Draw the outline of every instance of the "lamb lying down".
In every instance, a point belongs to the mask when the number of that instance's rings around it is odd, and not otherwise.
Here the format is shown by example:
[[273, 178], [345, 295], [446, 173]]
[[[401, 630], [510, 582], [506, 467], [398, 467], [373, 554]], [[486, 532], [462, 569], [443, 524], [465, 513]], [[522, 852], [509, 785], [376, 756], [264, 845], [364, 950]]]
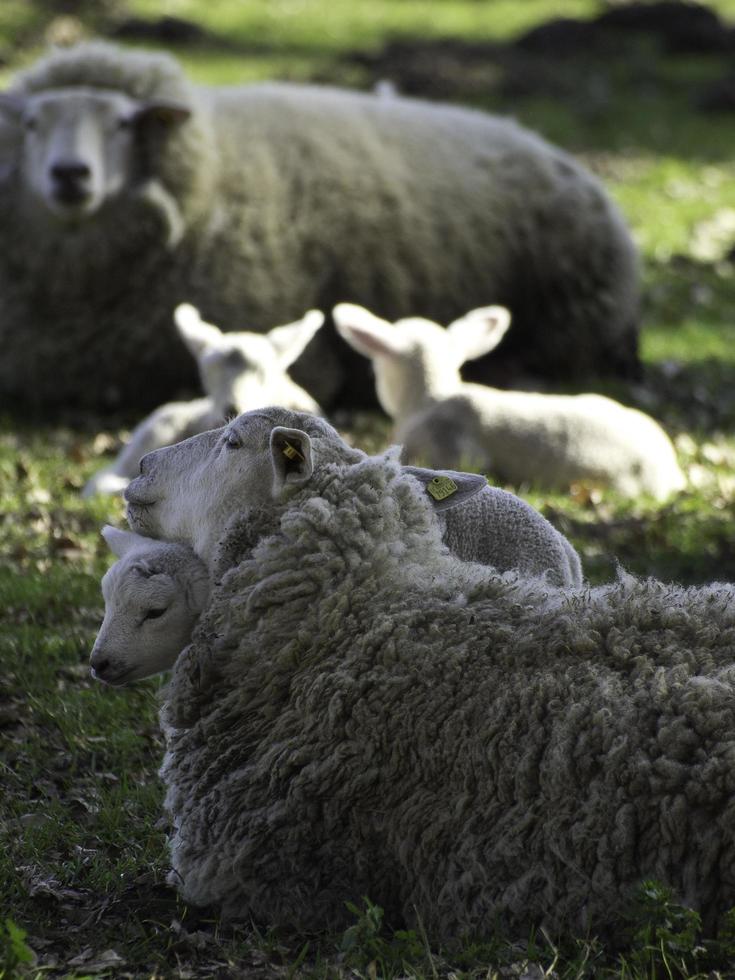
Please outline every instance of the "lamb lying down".
[[460, 365], [494, 350], [510, 326], [510, 313], [500, 305], [476, 309], [443, 329], [436, 323], [417, 317], [390, 323], [353, 304], [339, 304], [332, 313], [340, 335], [358, 351], [372, 360], [378, 397], [384, 410], [396, 421], [396, 439], [403, 444], [407, 460], [424, 461], [433, 466], [471, 465], [489, 469], [498, 479], [564, 490], [577, 480], [610, 487], [629, 497], [647, 493], [661, 501], [686, 485], [670, 439], [658, 423], [644, 413], [597, 394], [564, 395], [502, 390], [462, 381]]
[[227, 419], [248, 410], [276, 403], [302, 411], [320, 413], [319, 404], [288, 376], [287, 369], [299, 356], [324, 322], [324, 315], [318, 310], [309, 310], [299, 321], [274, 328], [265, 334], [243, 331], [224, 334], [215, 326], [202, 320], [197, 310], [191, 304], [180, 304], [173, 314], [180, 337], [196, 359], [205, 397], [185, 402], [173, 402], [160, 406], [139, 424], [113, 463], [94, 474], [83, 489], [83, 496], [89, 497], [97, 493], [120, 493], [139, 470], [140, 459], [148, 452], [222, 425]]
[[165, 494], [133, 508], [152, 527], [191, 494], [197, 498], [205, 469], [224, 480], [223, 465], [245, 454], [248, 426], [267, 435], [274, 508], [253, 507], [234, 515], [218, 548], [220, 576], [191, 643], [176, 661], [161, 716], [168, 746], [161, 771], [171, 823], [172, 878], [187, 902], [220, 905], [225, 914], [308, 930], [338, 929], [348, 916], [344, 904], [368, 894], [394, 923], [421, 924], [431, 941], [450, 941], [467, 932], [487, 937], [499, 926], [527, 936], [529, 930], [620, 937], [633, 890], [642, 877], [661, 879], [714, 930], [718, 917], [735, 904], [735, 589], [725, 585], [691, 588], [627, 579], [596, 589], [559, 589], [455, 559], [444, 546], [429, 495], [391, 456], [339, 459], [321, 429], [287, 431], [251, 414], [222, 430], [160, 452], [172, 463], [151, 468], [169, 479]]
[[90, 663], [94, 677], [112, 686], [121, 686], [171, 668], [182, 650], [190, 642], [192, 631], [209, 598], [210, 584], [206, 567], [190, 548], [182, 545], [157, 541], [106, 525], [101, 531], [111, 549], [120, 558], [102, 578], [102, 590], [105, 601], [105, 615], [91, 654]]
[[[276, 518], [282, 507], [280, 475], [272, 465], [272, 447], [274, 438], [286, 453], [294, 451], [283, 483], [287, 493], [299, 491], [320, 478], [314, 467], [355, 466], [366, 460], [366, 454], [347, 445], [341, 437], [323, 418], [275, 407], [243, 414], [221, 429], [210, 431], [143, 457], [140, 474], [125, 491], [129, 524], [141, 534], [189, 543], [215, 576], [217, 545], [231, 519], [244, 510], [257, 507]], [[485, 478], [474, 474], [407, 467], [406, 471], [420, 486], [435, 514], [447, 547], [464, 560], [490, 565], [500, 571], [517, 570], [528, 576], [544, 576], [553, 584], [565, 586], [580, 584], [582, 577], [580, 559], [571, 544], [547, 520], [520, 498], [487, 484]], [[306, 457], [293, 449], [297, 442], [309, 447]], [[311, 445], [318, 448], [318, 455], [311, 456]]]

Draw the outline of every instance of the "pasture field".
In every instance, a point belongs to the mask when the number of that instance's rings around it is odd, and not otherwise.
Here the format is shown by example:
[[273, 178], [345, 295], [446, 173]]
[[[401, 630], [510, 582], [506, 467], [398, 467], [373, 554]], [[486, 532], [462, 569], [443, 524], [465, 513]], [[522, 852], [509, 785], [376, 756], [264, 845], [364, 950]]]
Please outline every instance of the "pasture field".
[[[81, 500], [79, 490], [93, 471], [108, 460], [137, 419], [68, 415], [52, 419], [0, 415], [0, 980], [18, 977], [329, 977], [584, 978], [735, 978], [735, 917], [716, 942], [700, 941], [696, 916], [656, 883], [646, 883], [630, 905], [630, 940], [623, 949], [607, 949], [592, 936], [489, 937], [486, 943], [458, 942], [452, 949], [431, 948], [419, 931], [396, 932], [367, 897], [343, 935], [305, 936], [276, 933], [264, 924], [224, 926], [211, 910], [186, 909], [166, 884], [167, 856], [157, 769], [163, 751], [157, 720], [158, 679], [115, 692], [89, 680], [87, 660], [103, 611], [98, 581], [110, 562], [98, 528], [124, 519], [118, 499]], [[624, 501], [582, 484], [554, 496], [531, 486], [512, 487], [547, 515], [577, 546], [593, 583], [613, 578], [617, 561], [633, 573], [692, 583], [735, 579], [735, 92], [728, 50], [671, 50], [656, 33], [620, 35], [613, 44], [532, 54], [510, 43], [522, 33], [554, 16], [593, 18], [603, 8], [594, 0], [223, 0], [214, 4], [195, 0], [79, 2], [84, 30], [106, 32], [119, 16], [189, 18], [208, 32], [196, 43], [170, 46], [198, 80], [228, 83], [268, 77], [315, 80], [366, 87], [388, 77], [404, 91], [510, 113], [578, 155], [603, 179], [629, 220], [641, 250], [644, 291], [641, 344], [645, 373], [632, 385], [581, 380], [659, 417], [675, 441], [691, 489], [661, 508], [646, 500]], [[0, 83], [40, 51], [54, 3], [4, 0], [0, 4]], [[387, 445], [390, 427], [378, 414], [360, 413], [334, 420], [347, 435], [369, 451]], [[720, 0], [709, 7], [735, 23], [735, 0]]]

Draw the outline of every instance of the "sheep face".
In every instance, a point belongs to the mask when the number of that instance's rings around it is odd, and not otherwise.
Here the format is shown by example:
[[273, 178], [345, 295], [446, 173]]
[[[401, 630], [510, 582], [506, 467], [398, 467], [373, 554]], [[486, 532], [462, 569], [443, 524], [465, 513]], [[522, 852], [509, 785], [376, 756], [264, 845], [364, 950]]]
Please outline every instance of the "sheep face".
[[255, 506], [261, 507], [279, 498], [286, 489], [299, 487], [310, 478], [313, 469], [311, 440], [305, 429], [315, 429], [339, 446], [346, 446], [336, 432], [324, 421], [308, 414], [275, 408], [245, 413], [219, 429], [209, 431], [146, 455], [141, 461], [141, 475], [130, 483], [125, 492], [128, 522], [135, 531], [153, 536], [187, 542], [206, 560], [211, 559], [217, 541], [233, 513]]
[[296, 360], [324, 321], [323, 313], [315, 310], [308, 311], [303, 318], [291, 324], [277, 327], [264, 335], [248, 331], [223, 333], [217, 327], [202, 320], [197, 310], [189, 304], [180, 304], [173, 315], [180, 335], [197, 361], [204, 391], [213, 401], [216, 412], [226, 419], [271, 403], [279, 398], [286, 384], [286, 394], [292, 386], [285, 373], [287, 368]]
[[489, 352], [500, 342], [510, 323], [510, 314], [504, 307], [494, 306], [474, 310], [444, 329], [432, 321], [416, 317], [399, 320], [392, 324], [354, 304], [339, 304], [334, 308], [333, 315], [338, 332], [357, 351], [373, 361], [377, 395], [383, 408], [393, 419], [400, 420], [425, 407], [432, 399], [443, 398], [453, 394], [461, 384], [460, 366], [466, 361], [477, 358]]
[[179, 121], [189, 114], [184, 107], [165, 104], [144, 104], [117, 92], [77, 87], [3, 98], [3, 109], [12, 113], [23, 132], [20, 171], [25, 189], [51, 213], [63, 221], [78, 222], [94, 214], [108, 201], [118, 196], [136, 182], [136, 150], [141, 128], [152, 120]]
[[179, 654], [190, 641], [193, 628], [205, 604], [209, 589], [207, 571], [194, 554], [181, 546], [152, 541], [135, 534], [106, 526], [102, 531], [113, 551], [122, 556], [102, 578], [102, 591], [105, 602], [104, 618], [93, 648], [90, 661], [93, 676], [109, 685], [122, 686], [173, 667]]

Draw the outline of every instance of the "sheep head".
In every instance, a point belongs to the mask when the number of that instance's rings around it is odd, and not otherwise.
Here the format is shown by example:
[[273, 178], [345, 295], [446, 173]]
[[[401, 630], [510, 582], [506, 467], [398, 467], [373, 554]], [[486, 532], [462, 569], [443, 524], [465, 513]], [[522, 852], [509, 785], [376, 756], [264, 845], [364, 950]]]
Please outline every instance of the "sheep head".
[[279, 396], [293, 384], [286, 374], [287, 368], [297, 359], [325, 320], [321, 311], [310, 310], [299, 320], [287, 325], [277, 327], [264, 334], [245, 331], [224, 333], [214, 325], [203, 321], [197, 309], [190, 304], [183, 303], [175, 309], [174, 318], [179, 334], [197, 361], [204, 392], [212, 399], [216, 411], [225, 419], [281, 400]]
[[206, 603], [209, 593], [209, 581], [207, 569], [191, 550], [184, 546], [156, 541], [106, 525], [101, 531], [111, 549], [120, 558], [102, 578], [102, 591], [105, 602], [104, 618], [92, 651], [90, 661], [93, 676], [109, 685], [120, 686], [171, 668], [179, 654], [190, 641], [193, 628]]
[[341, 303], [334, 308], [333, 317], [338, 332], [357, 351], [372, 360], [378, 397], [383, 408], [394, 420], [403, 420], [435, 400], [445, 398], [455, 393], [461, 384], [460, 366], [466, 361], [480, 357], [496, 347], [510, 325], [510, 313], [502, 306], [481, 307], [455, 321], [445, 329], [435, 322], [417, 317], [403, 319], [391, 323], [354, 304]]
[[44, 208], [62, 222], [79, 223], [97, 213], [105, 203], [128, 191], [135, 191], [146, 175], [141, 173], [140, 148], [145, 133], [153, 127], [163, 128], [176, 126], [188, 118], [190, 109], [173, 102], [142, 102], [119, 92], [78, 86], [30, 93], [7, 93], [0, 98], [0, 112], [20, 130], [19, 170], [23, 187]]

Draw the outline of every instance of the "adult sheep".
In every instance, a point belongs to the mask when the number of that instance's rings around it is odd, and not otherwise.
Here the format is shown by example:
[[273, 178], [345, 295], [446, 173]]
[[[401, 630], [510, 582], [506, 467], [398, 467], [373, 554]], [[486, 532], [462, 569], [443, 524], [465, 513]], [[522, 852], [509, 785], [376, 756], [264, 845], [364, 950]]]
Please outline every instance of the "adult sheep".
[[[567, 155], [509, 120], [459, 108], [325, 88], [276, 83], [224, 89], [193, 86], [171, 56], [92, 42], [50, 54], [16, 76], [0, 103], [0, 224], [12, 232], [12, 247], [0, 248], [0, 395], [50, 404], [154, 407], [194, 380], [192, 366], [173, 341], [171, 311], [186, 297], [209, 320], [229, 331], [244, 321], [260, 330], [294, 318], [307, 308], [328, 309], [341, 300], [360, 303], [391, 319], [419, 312], [445, 323], [468, 307], [498, 301], [512, 308], [517, 328], [505, 354], [542, 373], [564, 375], [632, 369], [636, 363], [637, 276], [634, 249], [622, 219], [598, 181]], [[372, 394], [367, 367], [330, 330], [312, 343], [293, 375], [328, 409], [346, 378], [338, 358], [352, 357], [347, 395]]]
[[[226, 426], [147, 454], [140, 462], [140, 474], [125, 489], [128, 519], [134, 529], [145, 535], [185, 542], [205, 561], [216, 578], [218, 543], [231, 519], [244, 508], [257, 507], [275, 521], [280, 508], [280, 474], [272, 468], [272, 443], [277, 438], [290, 468], [285, 480], [290, 490], [312, 482], [312, 456], [302, 458], [299, 450], [289, 442], [289, 432], [309, 434], [308, 453], [313, 445], [318, 447], [319, 467], [331, 463], [349, 467], [365, 459], [365, 453], [348, 445], [326, 421], [306, 413], [272, 407], [243, 414]], [[572, 544], [539, 513], [519, 497], [488, 484], [485, 478], [476, 474], [405, 467], [432, 505], [445, 543], [460, 559], [488, 564], [501, 571], [517, 570], [530, 577], [543, 576], [556, 585], [571, 586], [582, 584], [581, 562]], [[212, 459], [202, 449], [210, 450]]]
[[[519, 933], [543, 926], [551, 933], [616, 935], [637, 881], [652, 876], [666, 883], [712, 927], [735, 901], [735, 590], [727, 585], [688, 589], [632, 579], [572, 593], [459, 561], [446, 552], [427, 497], [394, 458], [366, 458], [346, 466], [332, 459], [317, 467], [320, 447], [305, 431], [287, 430], [271, 437], [272, 464], [281, 513], [255, 508], [239, 515], [222, 544], [223, 572], [189, 646], [176, 661], [162, 714], [168, 747], [162, 769], [171, 824], [172, 877], [186, 901], [220, 905], [226, 914], [309, 930], [338, 928], [346, 919], [345, 903], [366, 895], [386, 909], [390, 921], [421, 922], [432, 941], [447, 941], [467, 932], [488, 935], [497, 924]], [[189, 442], [185, 461], [215, 466], [223, 447], [199, 436]], [[284, 454], [283, 436], [299, 455]], [[297, 480], [310, 467], [312, 480]]]

